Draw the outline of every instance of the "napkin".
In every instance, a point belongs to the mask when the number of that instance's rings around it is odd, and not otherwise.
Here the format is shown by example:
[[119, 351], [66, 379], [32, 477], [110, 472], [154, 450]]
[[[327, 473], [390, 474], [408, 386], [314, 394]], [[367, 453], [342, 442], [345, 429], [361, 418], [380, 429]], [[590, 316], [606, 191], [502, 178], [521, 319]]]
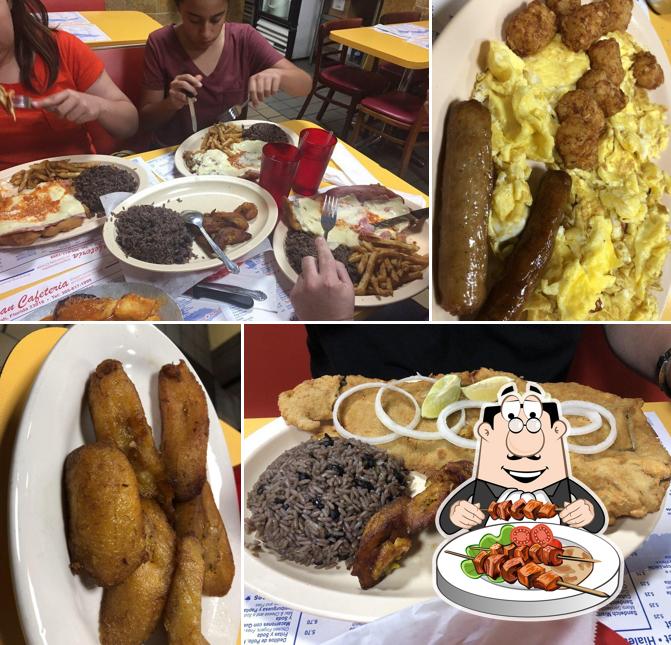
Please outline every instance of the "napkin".
[[340, 141], [335, 147], [332, 156], [332, 160], [349, 180], [346, 185], [361, 185], [378, 184], [379, 180], [372, 174], [347, 149]]
[[420, 643], [424, 645], [501, 645], [505, 643], [522, 643], [526, 645], [593, 645], [595, 641], [597, 620], [594, 612], [573, 618], [552, 621], [526, 622], [504, 621], [482, 617], [458, 610], [437, 599], [410, 607], [348, 632], [328, 641], [323, 645], [380, 645], [386, 643]]

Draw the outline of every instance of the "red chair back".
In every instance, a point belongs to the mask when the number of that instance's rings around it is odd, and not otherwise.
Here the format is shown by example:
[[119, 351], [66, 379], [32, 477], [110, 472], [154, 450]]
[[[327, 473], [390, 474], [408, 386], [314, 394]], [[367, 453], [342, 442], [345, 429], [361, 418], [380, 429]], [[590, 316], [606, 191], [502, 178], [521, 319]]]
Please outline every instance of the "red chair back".
[[363, 18], [351, 18], [353, 19], [334, 20], [323, 23], [319, 28], [318, 37], [316, 45], [315, 68], [315, 79], [319, 78], [320, 71], [324, 68], [338, 64], [345, 64], [348, 52], [348, 48], [330, 39], [330, 33], [335, 30], [357, 28], [363, 25]]
[[[94, 50], [99, 59], [104, 63], [107, 72], [112, 79], [137, 108], [140, 103], [144, 65], [144, 46], [136, 47], [106, 48]], [[97, 122], [88, 126], [97, 152], [101, 154], [108, 154], [127, 148], [136, 151], [146, 150], [150, 144], [147, 136], [138, 135], [127, 141], [122, 141], [115, 139], [106, 132]]]
[[417, 11], [407, 11], [405, 12], [393, 12], [385, 14], [380, 17], [380, 24], [386, 25], [393, 24], [398, 24], [412, 22], [417, 22], [421, 20], [421, 13]]
[[73, 11], [105, 11], [105, 0], [43, 0], [48, 12]]

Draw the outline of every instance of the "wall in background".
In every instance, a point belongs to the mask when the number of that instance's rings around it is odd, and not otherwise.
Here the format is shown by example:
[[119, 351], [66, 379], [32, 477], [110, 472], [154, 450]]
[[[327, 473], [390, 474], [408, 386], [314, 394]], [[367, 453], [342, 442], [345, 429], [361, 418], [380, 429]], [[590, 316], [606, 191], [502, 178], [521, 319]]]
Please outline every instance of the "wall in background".
[[[170, 24], [178, 21], [178, 15], [176, 9], [175, 0], [106, 0], [106, 10], [131, 10], [140, 11], [152, 17], [159, 22], [164, 25]], [[228, 19], [233, 22], [242, 22], [244, 0], [229, 0], [229, 14]]]

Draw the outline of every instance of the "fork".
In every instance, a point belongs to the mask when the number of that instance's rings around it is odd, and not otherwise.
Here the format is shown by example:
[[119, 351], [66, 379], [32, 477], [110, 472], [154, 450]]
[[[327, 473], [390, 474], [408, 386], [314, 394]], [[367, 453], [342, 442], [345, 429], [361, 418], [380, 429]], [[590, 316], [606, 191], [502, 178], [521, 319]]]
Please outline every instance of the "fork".
[[321, 225], [324, 232], [324, 239], [326, 240], [330, 231], [335, 227], [337, 219], [338, 198], [327, 194], [323, 203], [321, 218]]

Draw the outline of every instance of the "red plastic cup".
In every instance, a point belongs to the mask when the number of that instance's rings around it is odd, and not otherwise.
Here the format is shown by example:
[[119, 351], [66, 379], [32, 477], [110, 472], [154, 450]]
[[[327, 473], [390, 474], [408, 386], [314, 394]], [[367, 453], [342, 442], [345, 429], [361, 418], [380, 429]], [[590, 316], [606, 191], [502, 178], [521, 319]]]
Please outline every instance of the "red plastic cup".
[[289, 195], [296, 173], [300, 157], [300, 150], [292, 144], [274, 143], [267, 143], [263, 149], [259, 184], [273, 196], [281, 213], [283, 212], [283, 199]]
[[310, 128], [300, 131], [299, 144], [301, 156], [293, 185], [293, 191], [301, 195], [310, 196], [316, 194], [319, 188], [337, 142], [337, 137], [332, 133], [318, 128]]

